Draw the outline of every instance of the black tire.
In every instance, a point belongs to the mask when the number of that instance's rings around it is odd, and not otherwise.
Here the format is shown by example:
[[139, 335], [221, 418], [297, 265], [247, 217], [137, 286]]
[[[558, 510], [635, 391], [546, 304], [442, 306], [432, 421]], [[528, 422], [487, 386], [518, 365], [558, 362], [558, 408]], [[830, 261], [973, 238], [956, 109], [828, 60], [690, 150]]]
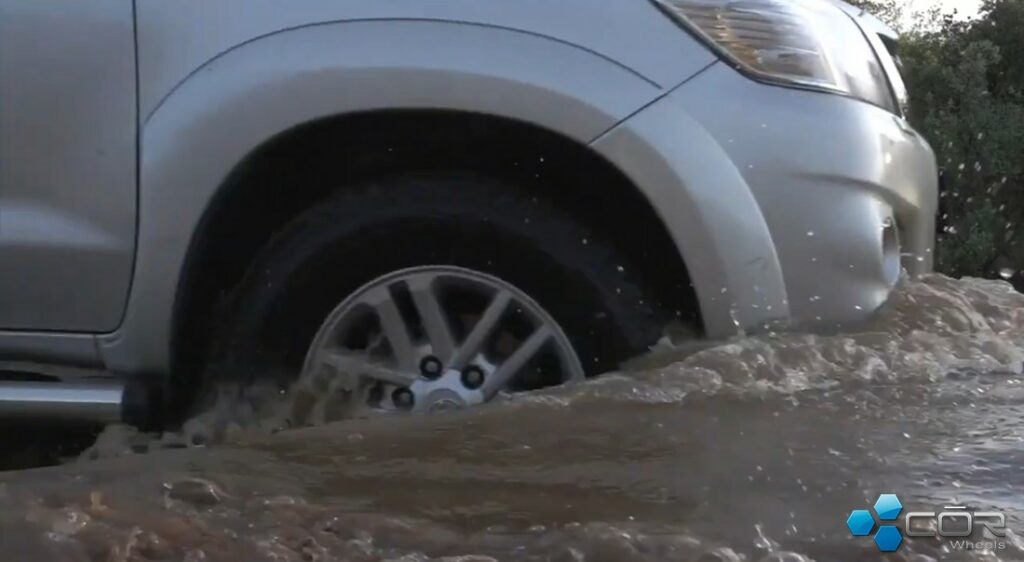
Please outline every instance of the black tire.
[[578, 224], [514, 187], [486, 180], [419, 178], [396, 180], [349, 190], [309, 209], [280, 230], [258, 256], [230, 299], [214, 357], [213, 376], [270, 376], [287, 379], [298, 374], [311, 341], [328, 314], [351, 293], [373, 279], [393, 271], [422, 265], [453, 265], [488, 273], [503, 279], [530, 295], [556, 319], [573, 343], [588, 376], [615, 368], [623, 361], [649, 348], [660, 336], [663, 324], [650, 305], [651, 299], [632, 275], [627, 261]]

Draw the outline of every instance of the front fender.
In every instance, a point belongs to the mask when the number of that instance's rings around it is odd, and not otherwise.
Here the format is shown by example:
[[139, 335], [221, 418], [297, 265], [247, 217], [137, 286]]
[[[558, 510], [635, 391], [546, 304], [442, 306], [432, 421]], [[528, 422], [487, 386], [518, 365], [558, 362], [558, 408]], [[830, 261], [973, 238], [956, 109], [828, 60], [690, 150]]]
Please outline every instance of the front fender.
[[750, 329], [761, 329], [767, 324], [787, 323], [790, 315], [788, 299], [779, 258], [764, 215], [743, 175], [726, 151], [704, 126], [690, 115], [682, 103], [670, 94], [652, 104], [596, 141], [593, 146], [632, 180], [652, 203], [676, 244], [685, 262], [698, 299], [705, 331], [711, 338], [725, 338]]
[[384, 109], [445, 109], [484, 113], [533, 123], [586, 144], [659, 95], [660, 87], [607, 57], [565, 42], [520, 31], [470, 24], [406, 20], [325, 23], [282, 31], [240, 45], [204, 64], [166, 96], [148, 117], [142, 127], [138, 247], [132, 289], [123, 323], [116, 333], [100, 337], [100, 349], [109, 368], [118, 372], [168, 372], [175, 295], [192, 237], [214, 195], [237, 164], [269, 138], [302, 124], [335, 115]]

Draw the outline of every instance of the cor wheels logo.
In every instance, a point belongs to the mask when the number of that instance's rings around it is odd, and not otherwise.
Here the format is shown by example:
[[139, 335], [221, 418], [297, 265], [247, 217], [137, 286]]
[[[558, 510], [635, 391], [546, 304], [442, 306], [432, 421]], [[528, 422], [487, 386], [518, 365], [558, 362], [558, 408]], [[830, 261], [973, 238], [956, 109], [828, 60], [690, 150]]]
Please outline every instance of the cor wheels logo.
[[[880, 552], [894, 552], [898, 550], [904, 540], [900, 530], [894, 525], [882, 524], [874, 534], [873, 539]], [[853, 536], [858, 537], [866, 537], [871, 535], [876, 526], [875, 518], [870, 511], [861, 509], [852, 511], [847, 520], [847, 525]], [[874, 511], [882, 522], [896, 521], [904, 508], [895, 494], [881, 494], [874, 505]]]
[[[946, 506], [942, 512], [910, 512], [906, 514], [904, 530], [889, 522], [896, 523], [903, 509], [903, 505], [895, 494], [881, 494], [873, 506], [874, 515], [870, 510], [863, 509], [853, 510], [847, 519], [847, 526], [854, 537], [872, 537], [880, 552], [895, 552], [902, 546], [904, 533], [909, 537], [925, 537], [949, 539], [954, 550], [1001, 550], [1006, 548], [1006, 542], [998, 539], [1006, 538], [1006, 514], [999, 512], [968, 511], [964, 506]], [[970, 538], [977, 529], [982, 529], [991, 540], [974, 541]], [[876, 525], [875, 514], [882, 523]]]

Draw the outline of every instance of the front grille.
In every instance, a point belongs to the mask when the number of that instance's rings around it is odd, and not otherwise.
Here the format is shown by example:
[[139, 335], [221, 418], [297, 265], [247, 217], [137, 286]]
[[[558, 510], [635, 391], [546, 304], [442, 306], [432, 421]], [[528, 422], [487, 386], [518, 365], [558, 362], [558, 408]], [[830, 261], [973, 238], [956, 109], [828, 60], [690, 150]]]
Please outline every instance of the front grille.
[[938, 202], [936, 222], [936, 231], [940, 234], [945, 232], [949, 221], [949, 207], [947, 187], [947, 175], [945, 169], [940, 169], [938, 181]]
[[881, 60], [888, 57], [889, 61], [882, 61], [890, 80], [890, 84], [893, 88], [893, 93], [900, 109], [899, 113], [904, 116], [909, 115], [909, 102], [906, 89], [904, 65], [900, 56], [898, 39], [892, 35], [878, 32], [877, 37], [886, 51], [882, 52], [876, 45], [876, 53]]
[[882, 34], [878, 34], [882, 42], [891, 55], [895, 58], [898, 57], [898, 43], [895, 39], [890, 36]]
[[880, 34], [879, 36], [886, 49], [894, 61], [902, 77], [905, 79], [904, 67], [902, 59], [899, 53], [899, 42], [890, 36]]

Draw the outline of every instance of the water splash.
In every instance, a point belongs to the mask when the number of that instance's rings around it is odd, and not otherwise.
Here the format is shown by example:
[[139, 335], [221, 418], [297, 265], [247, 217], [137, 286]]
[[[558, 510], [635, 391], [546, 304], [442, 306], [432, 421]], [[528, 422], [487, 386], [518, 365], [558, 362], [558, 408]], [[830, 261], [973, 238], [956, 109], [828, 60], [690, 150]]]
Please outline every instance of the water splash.
[[[842, 531], [848, 510], [868, 506], [879, 493], [897, 491], [908, 507], [928, 508], [960, 502], [1008, 512], [1010, 532], [1004, 549], [985, 554], [993, 562], [1024, 560], [1020, 465], [1024, 462], [1024, 298], [1003, 282], [933, 276], [903, 284], [876, 318], [858, 330], [836, 335], [779, 334], [703, 343], [670, 339], [626, 370], [580, 385], [513, 397], [475, 411], [426, 417], [390, 416], [273, 434], [274, 424], [227, 392], [223, 400], [246, 414], [221, 433], [222, 445], [134, 454], [140, 433], [114, 428], [96, 446], [98, 461], [0, 477], [0, 533], [7, 549], [26, 559], [155, 562], [167, 560], [325, 561], [523, 561], [856, 562], [880, 559], [871, 540], [855, 541]], [[945, 542], [907, 540], [899, 560], [978, 560], [978, 553], [955, 551]], [[215, 422], [201, 417], [192, 421], [197, 431]]]

